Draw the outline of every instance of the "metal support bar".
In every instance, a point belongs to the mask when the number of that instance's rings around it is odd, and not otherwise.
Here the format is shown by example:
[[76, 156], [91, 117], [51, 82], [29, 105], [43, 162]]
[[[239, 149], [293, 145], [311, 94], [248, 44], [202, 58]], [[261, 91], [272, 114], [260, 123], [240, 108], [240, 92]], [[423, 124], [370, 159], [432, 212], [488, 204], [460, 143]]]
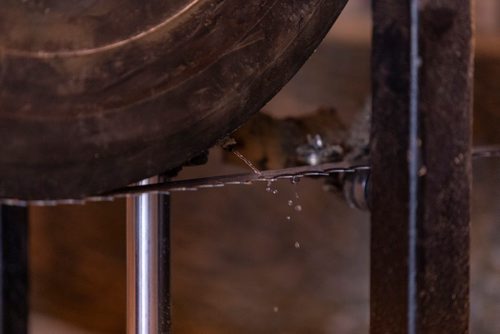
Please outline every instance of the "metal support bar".
[[[170, 204], [168, 195], [152, 194], [141, 194], [143, 195], [132, 196], [127, 199], [127, 328], [128, 334], [166, 334], [170, 332], [170, 233], [169, 214]], [[160, 178], [156, 177], [141, 182], [140, 185], [158, 182]]]
[[373, 86], [371, 202], [372, 222], [371, 257], [371, 334], [403, 333], [415, 334], [467, 333], [469, 312], [469, 199], [471, 171], [472, 28], [471, 30], [471, 0], [373, 0], [374, 17], [372, 70], [373, 74]]
[[19, 207], [2, 205], [0, 208], [0, 240], [1, 244], [0, 265], [0, 333], [21, 334], [26, 334], [28, 331], [28, 316], [29, 312], [28, 301], [28, 209], [25, 207]]

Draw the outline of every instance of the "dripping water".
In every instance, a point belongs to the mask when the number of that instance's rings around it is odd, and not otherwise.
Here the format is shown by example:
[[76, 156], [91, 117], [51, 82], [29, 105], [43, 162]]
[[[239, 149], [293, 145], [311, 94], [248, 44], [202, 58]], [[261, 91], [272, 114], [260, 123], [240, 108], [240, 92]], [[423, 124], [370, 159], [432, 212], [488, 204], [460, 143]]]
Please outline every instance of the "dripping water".
[[297, 189], [297, 185], [301, 179], [299, 178], [301, 177], [294, 176], [291, 180], [291, 182], [293, 186], [295, 194], [295, 198], [298, 200], [299, 199], [299, 195]]
[[272, 186], [272, 181], [268, 181], [266, 187], [266, 192], [270, 192], [272, 191], [271, 184]]
[[273, 195], [277, 195], [279, 192], [277, 188], [273, 188], [272, 185], [272, 183], [276, 180], [268, 180], [267, 183], [266, 188], [266, 192], [272, 193]]
[[253, 165], [251, 161], [242, 155], [239, 151], [235, 150], [233, 150], [232, 153], [234, 154], [249, 167], [251, 168], [253, 172], [257, 175], [262, 175], [262, 172]]

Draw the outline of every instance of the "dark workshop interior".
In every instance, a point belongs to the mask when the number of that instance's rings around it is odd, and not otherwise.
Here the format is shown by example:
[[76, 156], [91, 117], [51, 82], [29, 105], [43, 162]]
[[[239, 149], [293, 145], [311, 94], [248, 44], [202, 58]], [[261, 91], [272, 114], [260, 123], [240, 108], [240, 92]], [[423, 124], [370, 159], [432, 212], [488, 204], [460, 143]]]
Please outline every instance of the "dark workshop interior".
[[[481, 158], [470, 154], [470, 139], [474, 148], [500, 148], [500, 1], [492, 0], [469, 1], [389, 0], [385, 1], [349, 0], [326, 36], [299, 70], [301, 56], [291, 57], [286, 66], [297, 73], [282, 87], [266, 88], [271, 79], [265, 79], [255, 95], [260, 101], [275, 96], [254, 114], [217, 130], [234, 133], [185, 166], [171, 173], [177, 181], [220, 175], [253, 174], [305, 165], [345, 162], [358, 167], [373, 164], [372, 197], [364, 187], [362, 198], [345, 184], [350, 171], [326, 177], [301, 177], [186, 191], [172, 191], [169, 196], [170, 250], [169, 328], [156, 333], [195, 334], [272, 334], [449, 333], [500, 334], [500, 157]], [[28, 207], [27, 282], [28, 318], [25, 331], [10, 331], [14, 334], [85, 334], [114, 333], [145, 334], [154, 332], [126, 329], [131, 316], [127, 305], [127, 215], [132, 195], [70, 204], [32, 202]], [[423, 53], [419, 79], [426, 83], [418, 95], [426, 118], [420, 123], [423, 141], [417, 143], [427, 163], [416, 172], [427, 179], [421, 185], [417, 219], [418, 228], [416, 274], [416, 315], [412, 315], [411, 282], [399, 289], [400, 272], [412, 269], [411, 255], [399, 253], [398, 233], [407, 225], [396, 225], [400, 212], [411, 212], [396, 194], [409, 183], [397, 181], [407, 170], [391, 171], [394, 166], [406, 167], [406, 151], [384, 132], [414, 123], [394, 120], [399, 92], [404, 95], [408, 77], [394, 69], [407, 66], [404, 55], [398, 54], [410, 39], [410, 30], [396, 30], [408, 20], [397, 18], [402, 8], [415, 2], [430, 12], [422, 9], [420, 37]], [[182, 139], [210, 132], [214, 125], [209, 123], [196, 134], [173, 138], [168, 144], [180, 152], [202, 143]], [[65, 12], [74, 1], [25, 0], [21, 2]], [[5, 172], [9, 159], [0, 160], [0, 197], [10, 191]], [[25, 7], [4, 16], [0, 10], [0, 34], [8, 30], [7, 26]], [[218, 8], [230, 3], [246, 11], [246, 0], [204, 1]], [[449, 166], [439, 160], [457, 148], [469, 148], [469, 154], [457, 155]], [[446, 251], [441, 278], [435, 271], [440, 264], [431, 254]], [[206, 95], [190, 92], [186, 106], [203, 102]], [[125, 163], [107, 175], [119, 179], [129, 171]], [[200, 59], [211, 54], [210, 45], [197, 45]], [[133, 85], [126, 83], [120, 93], [135, 99]], [[2, 111], [3, 88], [0, 84], [0, 123], [11, 114]], [[245, 103], [220, 97], [217, 103], [231, 106]], [[252, 61], [239, 53], [232, 56], [234, 64]], [[8, 302], [2, 302], [0, 322], [9, 315]], [[299, 25], [305, 25], [298, 11], [288, 18]], [[221, 72], [220, 76], [236, 82], [240, 74]], [[103, 97], [103, 104], [117, 105], [125, 102]], [[223, 84], [217, 73], [206, 85]], [[1, 65], [6, 41], [0, 36]], [[473, 69], [467, 62], [468, 52], [474, 54]], [[127, 0], [123, 10], [142, 1]], [[80, 32], [55, 32], [70, 38]], [[471, 16], [474, 27], [471, 32], [465, 28]], [[223, 40], [232, 33], [224, 30], [218, 38]], [[446, 183], [453, 195], [439, 190]], [[127, 186], [110, 184], [106, 191]], [[248, 37], [267, 41], [268, 35]], [[116, 94], [118, 86], [102, 91]], [[324, 1], [306, 0], [316, 7]], [[274, 1], [258, 0], [263, 7]], [[129, 74], [140, 78], [142, 69]], [[282, 43], [279, 36], [268, 45]], [[411, 249], [411, 240], [400, 245]], [[172, 6], [190, 1], [175, 0]], [[158, 78], [168, 75], [155, 70]], [[87, 0], [89, 8], [98, 2]], [[78, 25], [78, 13], [71, 13]], [[473, 132], [467, 130], [472, 118]], [[61, 143], [76, 138], [60, 138]], [[68, 66], [79, 66], [78, 59]], [[445, 114], [452, 107], [456, 114]], [[238, 85], [225, 90], [241, 89]], [[212, 29], [209, 21], [204, 29]]]

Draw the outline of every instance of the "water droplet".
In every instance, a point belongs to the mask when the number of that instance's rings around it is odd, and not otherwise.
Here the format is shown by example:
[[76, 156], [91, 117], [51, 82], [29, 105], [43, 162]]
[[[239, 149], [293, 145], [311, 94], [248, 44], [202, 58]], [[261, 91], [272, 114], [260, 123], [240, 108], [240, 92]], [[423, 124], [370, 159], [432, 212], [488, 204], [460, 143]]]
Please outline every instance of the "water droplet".
[[295, 198], [298, 199], [299, 199], [299, 195], [298, 192], [295, 192]]
[[273, 307], [273, 312], [277, 313], [279, 310], [280, 309], [276, 306]]
[[276, 189], [275, 189], [271, 192], [275, 195], [278, 194], [278, 190]]
[[294, 210], [299, 212], [302, 211], [302, 206], [300, 205], [296, 205], [294, 209], [296, 209]]
[[267, 187], [266, 188], [266, 192], [271, 192], [271, 188], [269, 186]]
[[423, 166], [419, 169], [418, 174], [421, 177], [426, 175], [427, 174], [427, 170], [426, 166]]
[[295, 248], [298, 249], [300, 248], [300, 244], [297, 240], [294, 245]]
[[464, 156], [461, 152], [459, 155], [454, 158], [454, 161], [457, 165], [461, 163], [464, 159]]
[[292, 206], [293, 205], [293, 201], [292, 200], [288, 200], [288, 206]]
[[286, 220], [289, 221], [291, 221], [291, 216], [286, 216]]
[[300, 181], [300, 177], [296, 176], [293, 176], [291, 179], [291, 183], [294, 184], [296, 184]]

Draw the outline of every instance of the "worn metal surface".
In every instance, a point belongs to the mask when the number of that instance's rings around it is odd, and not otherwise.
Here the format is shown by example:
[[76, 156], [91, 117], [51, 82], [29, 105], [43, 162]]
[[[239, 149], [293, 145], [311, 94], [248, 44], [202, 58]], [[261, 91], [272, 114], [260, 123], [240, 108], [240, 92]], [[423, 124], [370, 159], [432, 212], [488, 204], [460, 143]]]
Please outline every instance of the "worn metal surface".
[[[168, 195], [158, 194], [141, 194], [127, 199], [127, 334], [170, 334], [171, 320], [170, 279], [170, 199]], [[158, 176], [141, 182], [143, 185], [153, 182], [158, 182]]]
[[314, 50], [340, 13], [347, 0], [290, 0], [286, 1], [266, 0], [187, 0], [165, 1], [156, 0], [98, 1], [9, 1], [3, 1], [0, 13], [0, 143], [0, 196], [27, 199], [79, 198], [129, 184], [178, 166], [214, 144], [219, 139], [239, 126], [273, 96], [298, 69]]
[[471, 0], [408, 1], [373, 1], [374, 14], [373, 75], [372, 171], [371, 313], [371, 333], [467, 333], [469, 310], [469, 199], [471, 166], [471, 130], [472, 59]]
[[21, 207], [14, 207], [2, 205], [0, 207], [0, 333], [24, 334], [28, 333], [28, 316], [29, 312], [28, 299], [28, 209]]

